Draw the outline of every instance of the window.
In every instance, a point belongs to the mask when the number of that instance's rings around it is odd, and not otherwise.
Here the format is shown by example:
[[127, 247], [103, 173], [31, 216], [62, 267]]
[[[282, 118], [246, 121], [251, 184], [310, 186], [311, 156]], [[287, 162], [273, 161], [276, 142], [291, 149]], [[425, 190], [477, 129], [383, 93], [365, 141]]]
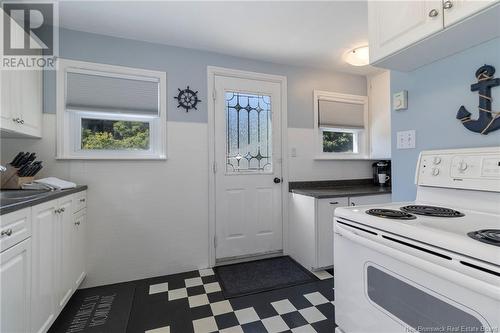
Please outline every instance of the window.
[[166, 74], [161, 72], [68, 60], [60, 60], [57, 81], [58, 158], [67, 159], [166, 159]]
[[271, 96], [236, 92], [225, 92], [226, 116], [226, 173], [232, 173], [251, 172], [268, 173], [272, 173], [272, 127]]
[[349, 95], [320, 91], [314, 91], [314, 98], [315, 122], [315, 130], [317, 134], [318, 155], [317, 159], [358, 158], [366, 158], [367, 142], [366, 126], [367, 120], [367, 100], [366, 96]]

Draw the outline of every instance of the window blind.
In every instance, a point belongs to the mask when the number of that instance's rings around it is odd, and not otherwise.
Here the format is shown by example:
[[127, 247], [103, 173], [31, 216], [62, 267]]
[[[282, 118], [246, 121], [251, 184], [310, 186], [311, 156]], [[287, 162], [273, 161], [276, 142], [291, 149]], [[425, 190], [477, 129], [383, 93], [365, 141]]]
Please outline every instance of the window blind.
[[66, 105], [66, 110], [71, 111], [79, 110], [99, 112], [110, 112], [132, 114], [155, 115], [159, 115], [159, 82], [155, 80], [140, 79], [119, 77], [96, 75], [72, 72], [67, 72]]
[[342, 128], [348, 128], [359, 129], [364, 128], [364, 105], [362, 104], [323, 100], [318, 100], [319, 120], [319, 127]]

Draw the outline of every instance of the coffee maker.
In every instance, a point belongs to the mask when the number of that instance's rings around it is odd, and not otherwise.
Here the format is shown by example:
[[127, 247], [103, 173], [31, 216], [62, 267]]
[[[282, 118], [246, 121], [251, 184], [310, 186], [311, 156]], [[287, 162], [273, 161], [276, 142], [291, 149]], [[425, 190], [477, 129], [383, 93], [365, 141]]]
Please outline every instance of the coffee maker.
[[379, 161], [375, 162], [372, 164], [373, 172], [373, 181], [375, 185], [385, 187], [390, 187], [391, 185], [391, 162], [387, 160], [382, 160], [384, 161]]

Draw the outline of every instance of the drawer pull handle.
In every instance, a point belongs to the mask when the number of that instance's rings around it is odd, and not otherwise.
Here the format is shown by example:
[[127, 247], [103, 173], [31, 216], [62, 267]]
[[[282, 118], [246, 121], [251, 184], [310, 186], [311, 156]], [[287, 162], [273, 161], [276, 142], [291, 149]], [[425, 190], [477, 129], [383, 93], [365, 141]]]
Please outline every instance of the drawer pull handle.
[[432, 9], [429, 13], [429, 17], [434, 18], [432, 17], [437, 17], [439, 14], [438, 10], [434, 9]]
[[331, 205], [335, 205], [339, 204], [339, 202], [330, 202]]
[[57, 214], [62, 212], [61, 211], [60, 209], [59, 209], [57, 209], [53, 212]]
[[78, 221], [74, 223], [76, 224], [75, 225], [79, 226], [80, 224], [80, 222]]
[[1, 231], [1, 236], [11, 236], [12, 234], [12, 229], [9, 229]]
[[84, 198], [82, 198], [81, 197], [80, 202], [84, 202], [87, 200]]
[[65, 208], [61, 208], [60, 211], [60, 212], [64, 212], [65, 210]]

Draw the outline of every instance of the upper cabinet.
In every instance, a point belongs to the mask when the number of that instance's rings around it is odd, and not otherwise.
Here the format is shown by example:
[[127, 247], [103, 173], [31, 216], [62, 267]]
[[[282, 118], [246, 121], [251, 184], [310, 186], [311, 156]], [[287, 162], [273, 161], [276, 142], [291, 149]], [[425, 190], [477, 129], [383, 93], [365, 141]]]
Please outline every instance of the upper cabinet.
[[[43, 78], [43, 70], [30, 70], [19, 68], [21, 69], [0, 69], [0, 132], [3, 137], [14, 136], [19, 137], [23, 136], [30, 137], [41, 137], [42, 133], [42, 108], [43, 100], [42, 96]], [[20, 27], [11, 25], [11, 41], [12, 45], [24, 45], [24, 30]], [[3, 24], [0, 24], [0, 34], [3, 35]], [[32, 37], [29, 43], [38, 43]], [[0, 15], [5, 15], [0, 10]]]
[[368, 1], [369, 19], [369, 31], [370, 63], [374, 62], [430, 35], [441, 30], [443, 27], [441, 8], [441, 1]]
[[390, 82], [390, 71], [384, 71], [383, 73], [367, 76], [368, 92], [369, 116], [370, 148], [370, 158], [386, 160], [391, 158], [391, 105]]
[[422, 66], [480, 43], [499, 36], [498, 23], [500, 19], [500, 0], [479, 1], [471, 0], [457, 0], [433, 1], [368, 1], [370, 60], [372, 65], [384, 68], [405, 71], [410, 71]]

